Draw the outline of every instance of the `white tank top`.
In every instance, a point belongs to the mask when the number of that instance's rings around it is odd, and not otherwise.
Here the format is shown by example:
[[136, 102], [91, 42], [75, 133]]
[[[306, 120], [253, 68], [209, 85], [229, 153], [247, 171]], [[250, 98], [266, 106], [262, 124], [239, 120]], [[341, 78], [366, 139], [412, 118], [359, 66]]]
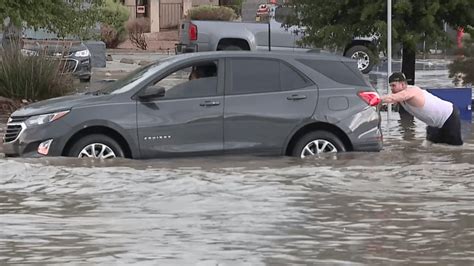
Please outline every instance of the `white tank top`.
[[406, 102], [401, 102], [401, 105], [410, 113], [414, 116], [428, 125], [433, 127], [440, 128], [442, 127], [453, 111], [453, 107], [452, 103], [441, 99], [424, 90], [423, 91], [425, 99], [425, 103], [423, 107], [415, 107], [410, 105]]

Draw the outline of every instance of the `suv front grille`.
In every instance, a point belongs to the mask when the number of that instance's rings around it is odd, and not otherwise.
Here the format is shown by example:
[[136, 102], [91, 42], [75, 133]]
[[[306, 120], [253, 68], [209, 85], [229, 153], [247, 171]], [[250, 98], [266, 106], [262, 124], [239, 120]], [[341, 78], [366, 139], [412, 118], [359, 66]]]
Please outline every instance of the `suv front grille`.
[[61, 70], [64, 72], [75, 72], [78, 64], [78, 61], [74, 59], [65, 59], [61, 60]]
[[29, 117], [10, 117], [9, 121], [8, 122], [5, 134], [3, 139], [5, 144], [6, 143], [13, 142], [17, 140], [24, 129], [26, 124], [22, 123]]

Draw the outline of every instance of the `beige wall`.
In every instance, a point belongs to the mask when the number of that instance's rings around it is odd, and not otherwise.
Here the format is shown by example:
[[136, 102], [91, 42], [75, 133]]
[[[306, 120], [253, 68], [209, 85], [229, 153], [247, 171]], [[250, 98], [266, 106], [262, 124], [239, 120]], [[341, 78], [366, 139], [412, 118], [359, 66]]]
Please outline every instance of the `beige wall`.
[[217, 0], [192, 0], [192, 6], [205, 5], [218, 5], [219, 3], [219, 1]]
[[183, 16], [186, 17], [188, 12], [188, 10], [192, 8], [192, 4], [193, 0], [183, 0]]
[[150, 10], [149, 9], [150, 21], [150, 31], [153, 32], [159, 32], [160, 30], [160, 16], [159, 18], [160, 11], [159, 6], [160, 0], [149, 0]]
[[129, 10], [129, 15], [130, 13], [129, 20], [136, 18], [136, 0], [125, 0], [124, 3], [124, 4]]

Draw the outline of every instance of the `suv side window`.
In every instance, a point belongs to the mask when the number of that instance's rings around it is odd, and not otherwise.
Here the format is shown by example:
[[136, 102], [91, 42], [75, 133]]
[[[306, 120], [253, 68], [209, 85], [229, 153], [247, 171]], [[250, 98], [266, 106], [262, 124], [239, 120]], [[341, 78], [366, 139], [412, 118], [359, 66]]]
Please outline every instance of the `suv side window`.
[[235, 95], [236, 94], [261, 93], [279, 91], [280, 91], [280, 62], [275, 60], [259, 59], [234, 58], [231, 59], [232, 77], [232, 82], [231, 80], [232, 87], [229, 94]]
[[311, 82], [306, 78], [285, 63], [281, 62], [280, 65], [280, 76], [281, 88], [283, 91], [290, 90], [300, 89], [311, 85]]
[[177, 70], [155, 83], [153, 86], [163, 87], [165, 90], [165, 95], [162, 99], [173, 99], [192, 98], [213, 96], [217, 95], [217, 83], [218, 63], [215, 61], [206, 61], [187, 66]]

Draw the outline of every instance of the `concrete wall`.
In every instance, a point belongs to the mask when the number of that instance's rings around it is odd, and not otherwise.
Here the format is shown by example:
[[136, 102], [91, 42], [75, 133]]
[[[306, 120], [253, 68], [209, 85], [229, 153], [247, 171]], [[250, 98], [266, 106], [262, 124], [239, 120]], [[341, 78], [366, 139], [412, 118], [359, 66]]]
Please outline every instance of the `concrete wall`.
[[160, 11], [160, 0], [149, 0], [150, 9], [148, 14], [150, 15], [150, 31], [153, 32], [159, 32], [160, 30], [160, 15], [159, 17]]

